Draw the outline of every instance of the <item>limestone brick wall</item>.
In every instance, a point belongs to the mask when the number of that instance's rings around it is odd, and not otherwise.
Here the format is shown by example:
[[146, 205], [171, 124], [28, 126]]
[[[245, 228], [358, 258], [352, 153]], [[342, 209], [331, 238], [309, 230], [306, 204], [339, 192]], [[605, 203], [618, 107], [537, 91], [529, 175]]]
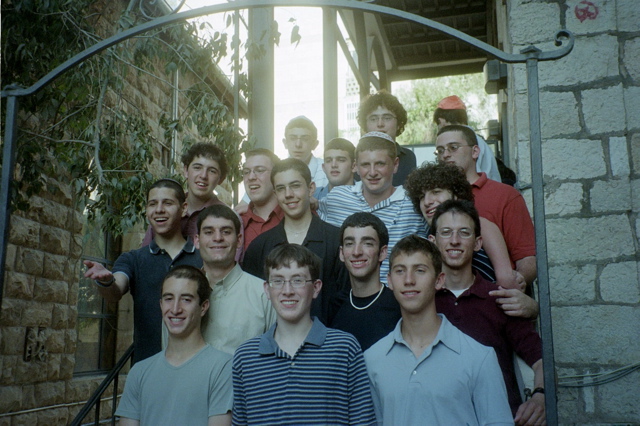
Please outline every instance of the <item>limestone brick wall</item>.
[[[513, 0], [496, 3], [501, 12], [500, 38], [506, 50], [516, 53], [531, 43], [543, 50], [554, 50], [553, 37], [558, 29], [566, 28], [576, 35], [575, 49], [568, 56], [558, 61], [541, 63], [539, 71], [547, 237], [556, 369], [562, 386], [568, 376], [608, 372], [640, 362], [640, 122], [640, 4], [635, 0]], [[636, 395], [640, 385], [640, 372], [636, 371], [615, 381], [597, 386], [559, 387], [559, 419], [562, 424], [640, 423], [640, 411]], [[531, 182], [525, 65], [510, 66], [509, 86], [505, 95], [508, 102], [512, 161], [516, 166], [521, 185]], [[530, 191], [524, 191], [525, 198], [531, 199]]]
[[[85, 267], [81, 264], [83, 216], [76, 206], [72, 191], [62, 176], [49, 181], [58, 191], [44, 193], [31, 198], [31, 209], [27, 212], [17, 212], [12, 215], [3, 298], [0, 313], [0, 425], [68, 424], [104, 377], [74, 377], [75, 356], [77, 343], [78, 281]], [[170, 116], [172, 95], [171, 87], [144, 73], [128, 72], [123, 90], [117, 94], [109, 91], [105, 102], [111, 106], [118, 104], [141, 111], [152, 128], [155, 141], [153, 172], [158, 176], [167, 176], [169, 172], [160, 162], [164, 129], [159, 126], [159, 118], [164, 111]], [[132, 342], [132, 302], [129, 294], [119, 302], [117, 360]], [[135, 231], [123, 238], [123, 251], [139, 247], [145, 226], [140, 225]], [[115, 14], [124, 2], [105, 2], [105, 15]], [[102, 417], [108, 417], [111, 411], [110, 401], [105, 401], [101, 407]], [[180, 84], [182, 88], [190, 86], [191, 75], [182, 75]], [[229, 192], [223, 189], [221, 199], [230, 202]], [[183, 96], [179, 101], [182, 108], [187, 106]], [[30, 126], [25, 121], [19, 121], [18, 127]], [[120, 380], [119, 392], [123, 390], [124, 380]], [[155, 69], [165, 69], [160, 63]], [[113, 393], [108, 390], [105, 397]]]
[[70, 415], [80, 408], [74, 402], [84, 402], [102, 378], [73, 379], [77, 337], [76, 328], [77, 314], [79, 261], [82, 251], [82, 236], [83, 216], [74, 206], [73, 197], [69, 187], [50, 178], [50, 184], [57, 190], [32, 197], [30, 211], [12, 214], [2, 308], [0, 315], [0, 367], [1, 371], [0, 402], [0, 425], [19, 424], [65, 424], [71, 419]]

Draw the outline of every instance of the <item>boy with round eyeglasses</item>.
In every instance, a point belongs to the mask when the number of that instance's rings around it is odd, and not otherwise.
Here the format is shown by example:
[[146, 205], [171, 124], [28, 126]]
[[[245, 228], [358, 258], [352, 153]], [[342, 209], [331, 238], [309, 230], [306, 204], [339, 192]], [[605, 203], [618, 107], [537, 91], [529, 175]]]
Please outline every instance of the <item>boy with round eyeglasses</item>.
[[[515, 424], [519, 425], [532, 424], [543, 424], [545, 417], [544, 378], [542, 360], [542, 343], [540, 337], [535, 330], [535, 323], [527, 319], [509, 316], [499, 307], [492, 293], [498, 287], [474, 273], [471, 264], [472, 254], [481, 247], [483, 242], [479, 217], [473, 203], [468, 201], [448, 200], [438, 206], [432, 221], [432, 235], [428, 238], [438, 246], [442, 257], [442, 269], [445, 274], [444, 284], [437, 291], [435, 297], [437, 311], [445, 315], [449, 321], [463, 332], [484, 345], [494, 348], [502, 371]], [[514, 365], [514, 352], [524, 360], [534, 371], [534, 388], [531, 398], [523, 402], [520, 396]]]
[[233, 424], [300, 424], [365, 425], [376, 424], [364, 359], [357, 340], [348, 333], [325, 327], [319, 319], [311, 316], [311, 304], [320, 293], [323, 284], [320, 278], [320, 258], [301, 245], [285, 243], [274, 248], [266, 258], [264, 290], [277, 313], [276, 323], [265, 333], [242, 344], [235, 353], [232, 368], [234, 395]]

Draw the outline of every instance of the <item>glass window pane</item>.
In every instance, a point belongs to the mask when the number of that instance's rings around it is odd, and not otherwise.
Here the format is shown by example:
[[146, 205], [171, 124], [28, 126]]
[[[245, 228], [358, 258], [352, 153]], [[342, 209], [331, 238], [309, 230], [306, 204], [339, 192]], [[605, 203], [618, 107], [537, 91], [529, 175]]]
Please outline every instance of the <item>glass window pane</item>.
[[99, 364], [100, 340], [100, 326], [101, 320], [96, 318], [78, 318], [78, 327], [77, 325], [78, 338], [76, 352], [76, 360], [74, 372], [83, 372], [96, 370]]
[[90, 257], [105, 258], [105, 234], [100, 229], [100, 224], [98, 219], [93, 223], [89, 223], [85, 214], [85, 218], [83, 228], [83, 255]]
[[[82, 277], [79, 282], [78, 307], [78, 314], [102, 314], [103, 297], [99, 294], [97, 287], [92, 280]], [[85, 272], [83, 267], [81, 273]]]
[[[104, 370], [111, 370], [114, 366], [116, 361], [115, 358], [116, 348], [117, 326], [117, 318], [113, 317], [111, 318], [106, 318], [102, 320], [102, 347], [100, 368]], [[115, 304], [106, 304], [109, 306], [115, 306]]]

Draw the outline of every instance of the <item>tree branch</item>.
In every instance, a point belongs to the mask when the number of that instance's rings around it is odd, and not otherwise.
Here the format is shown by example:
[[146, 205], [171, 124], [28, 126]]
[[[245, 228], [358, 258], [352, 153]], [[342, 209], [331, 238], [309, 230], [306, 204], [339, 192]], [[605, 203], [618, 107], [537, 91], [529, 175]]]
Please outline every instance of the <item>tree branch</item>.
[[67, 139], [57, 139], [53, 138], [40, 134], [26, 130], [22, 130], [22, 133], [28, 134], [33, 136], [36, 137], [42, 138], [55, 143], [76, 143], [85, 145], [90, 146], [94, 146], [91, 142], [83, 140]]
[[[102, 182], [104, 178], [101, 162], [99, 156], [101, 139], [100, 141], [100, 136], [102, 129], [102, 110], [105, 96], [107, 91], [109, 80], [108, 76], [105, 76], [100, 89], [100, 94], [97, 100], [96, 113], [94, 124], [95, 128], [92, 143], [93, 148], [94, 146], [94, 162], [98, 175], [98, 182]], [[111, 69], [112, 61], [110, 56], [106, 67], [107, 71]]]

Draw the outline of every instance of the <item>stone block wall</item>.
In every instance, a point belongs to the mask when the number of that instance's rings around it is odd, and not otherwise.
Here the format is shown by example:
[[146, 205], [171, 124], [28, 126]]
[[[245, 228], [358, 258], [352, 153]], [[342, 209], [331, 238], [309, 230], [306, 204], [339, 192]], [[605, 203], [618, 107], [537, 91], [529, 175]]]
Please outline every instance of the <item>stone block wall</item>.
[[[640, 362], [640, 144], [640, 4], [634, 0], [514, 0], [495, 3], [501, 11], [500, 38], [506, 50], [515, 53], [532, 44], [544, 51], [554, 50], [553, 39], [557, 30], [565, 28], [573, 32], [576, 38], [574, 51], [558, 61], [540, 63], [539, 70], [544, 183], [548, 253], [556, 370], [560, 379], [558, 411], [560, 424], [635, 424], [640, 422], [640, 409], [634, 396], [640, 387], [640, 372], [635, 372], [606, 384], [573, 388], [561, 386], [571, 376], [608, 372]], [[512, 65], [510, 69], [509, 87], [502, 96], [508, 103], [512, 163], [516, 168], [521, 184], [526, 186], [531, 180], [526, 71], [523, 65]], [[528, 189], [524, 198], [532, 198]]]
[[[12, 214], [2, 304], [0, 311], [0, 425], [47, 424], [68, 424], [100, 383], [104, 376], [74, 377], [75, 357], [77, 345], [78, 283], [84, 269], [81, 260], [84, 217], [75, 202], [72, 190], [62, 176], [49, 181], [57, 190], [31, 197], [31, 210]], [[123, 89], [117, 94], [108, 91], [106, 103], [112, 107], [120, 103], [127, 109], [137, 108], [146, 118], [155, 138], [153, 173], [161, 178], [171, 172], [160, 163], [161, 149], [160, 141], [164, 141], [164, 130], [158, 121], [163, 112], [170, 116], [172, 97], [172, 89], [152, 76], [130, 70]], [[131, 344], [133, 311], [130, 295], [126, 295], [119, 304], [118, 319], [117, 360]], [[123, 238], [123, 252], [139, 247], [144, 229], [142, 225]], [[102, 10], [105, 16], [104, 22], [114, 19], [126, 2], [107, 2]], [[102, 418], [109, 417], [111, 411], [110, 400], [105, 399], [113, 393], [108, 389], [101, 408]], [[184, 89], [192, 84], [192, 76], [181, 75], [180, 87]], [[220, 198], [227, 202], [231, 200], [230, 186], [222, 189]], [[29, 122], [19, 121], [18, 128], [26, 127], [38, 121], [32, 117]], [[181, 108], [186, 108], [186, 99], [182, 96], [179, 100]], [[124, 386], [124, 380], [119, 381], [119, 394]], [[103, 30], [107, 32], [112, 28], [108, 24]], [[158, 64], [156, 69], [164, 69], [164, 65]], [[177, 146], [176, 151], [181, 153], [182, 147]]]
[[0, 312], [0, 364], [1, 368], [0, 405], [0, 424], [66, 424], [99, 383], [101, 378], [77, 379], [73, 377], [75, 363], [78, 290], [78, 278], [81, 266], [83, 216], [76, 210], [71, 189], [66, 185], [50, 178], [50, 184], [57, 190], [32, 197], [30, 211], [12, 214], [2, 308]]

